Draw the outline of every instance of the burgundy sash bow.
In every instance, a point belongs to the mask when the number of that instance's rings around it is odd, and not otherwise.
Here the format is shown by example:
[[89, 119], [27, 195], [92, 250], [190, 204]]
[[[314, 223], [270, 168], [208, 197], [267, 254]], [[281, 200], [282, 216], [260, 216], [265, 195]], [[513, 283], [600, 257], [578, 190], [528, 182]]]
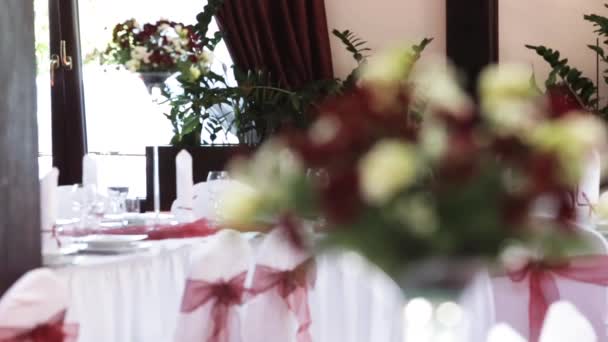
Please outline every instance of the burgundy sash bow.
[[181, 310], [182, 313], [190, 313], [212, 301], [211, 315], [213, 323], [213, 330], [207, 341], [210, 342], [226, 342], [230, 341], [230, 331], [228, 327], [229, 320], [234, 313], [234, 306], [239, 306], [243, 303], [245, 289], [244, 285], [246, 278], [246, 272], [242, 272], [228, 281], [223, 280], [213, 283], [201, 280], [196, 280], [188, 279], [182, 303]]
[[567, 262], [550, 264], [543, 262], [531, 262], [520, 270], [509, 272], [510, 279], [515, 282], [522, 282], [529, 276], [529, 284], [530, 298], [528, 306], [529, 314], [529, 319], [530, 341], [535, 342], [539, 340], [541, 329], [549, 306], [560, 299], [560, 294], [554, 276], [556, 275], [576, 281], [584, 283], [604, 286], [608, 286], [608, 256], [603, 255], [601, 256], [584, 256], [568, 258]]
[[308, 272], [313, 261], [307, 261], [292, 270], [285, 271], [262, 265], [257, 265], [252, 284], [248, 292], [252, 297], [264, 293], [273, 289], [277, 289], [278, 294], [282, 297], [290, 311], [294, 313], [298, 321], [297, 342], [311, 342], [312, 338], [309, 330], [311, 323], [311, 317], [308, 299], [308, 292], [309, 284], [314, 284], [314, 272]]
[[0, 342], [71, 342], [76, 341], [78, 334], [78, 326], [75, 324], [64, 324], [66, 313], [66, 311], [62, 311], [51, 318], [45, 323], [37, 326], [31, 329], [20, 328], [0, 327]]

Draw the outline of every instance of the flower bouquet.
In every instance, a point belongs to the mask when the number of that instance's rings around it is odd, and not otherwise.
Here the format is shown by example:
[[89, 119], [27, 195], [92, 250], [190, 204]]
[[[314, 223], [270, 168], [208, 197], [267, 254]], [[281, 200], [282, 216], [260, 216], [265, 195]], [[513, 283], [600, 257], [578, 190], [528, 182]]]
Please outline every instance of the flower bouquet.
[[[522, 246], [544, 258], [558, 257], [569, 248], [578, 248], [577, 230], [572, 223], [575, 219], [574, 192], [586, 155], [590, 150], [603, 148], [606, 141], [603, 123], [596, 117], [583, 112], [569, 110], [535, 91], [526, 68], [515, 65], [491, 66], [484, 72], [479, 85], [480, 104], [475, 104], [458, 85], [456, 74], [444, 65], [428, 65], [413, 70], [409, 54], [389, 54], [368, 65], [357, 88], [349, 93], [330, 99], [320, 106], [315, 124], [308, 131], [287, 133], [263, 146], [253, 158], [233, 161], [233, 174], [249, 187], [237, 194], [230, 194], [224, 202], [224, 216], [228, 225], [246, 227], [276, 223], [289, 231], [295, 244], [305, 245], [301, 219], [314, 219], [322, 229], [318, 246], [342, 246], [358, 251], [399, 280], [424, 282], [426, 275], [441, 283], [436, 286], [463, 286], [478, 262], [495, 261], [506, 252]], [[412, 287], [430, 286], [423, 283]]]
[[121, 65], [131, 71], [140, 73], [148, 88], [160, 85], [172, 74], [178, 71], [181, 64], [186, 64], [196, 72], [201, 73], [208, 69], [212, 58], [210, 52], [204, 51], [201, 40], [193, 26], [166, 20], [160, 20], [155, 23], [147, 23], [142, 26], [133, 18], [117, 25], [113, 28], [112, 40], [104, 53], [104, 63]]

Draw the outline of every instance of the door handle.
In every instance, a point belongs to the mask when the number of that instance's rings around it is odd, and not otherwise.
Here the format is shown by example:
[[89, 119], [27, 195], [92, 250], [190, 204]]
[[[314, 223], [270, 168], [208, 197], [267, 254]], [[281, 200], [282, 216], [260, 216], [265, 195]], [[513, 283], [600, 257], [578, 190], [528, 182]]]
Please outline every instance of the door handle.
[[68, 70], [72, 70], [73, 68], [73, 61], [72, 57], [67, 55], [67, 44], [65, 40], [61, 40], [60, 43], [60, 60], [63, 67]]
[[60, 58], [57, 54], [53, 54], [52, 56], [51, 54], [50, 65], [50, 66], [51, 87], [54, 87], [56, 74], [57, 70], [59, 69], [61, 64], [60, 59]]

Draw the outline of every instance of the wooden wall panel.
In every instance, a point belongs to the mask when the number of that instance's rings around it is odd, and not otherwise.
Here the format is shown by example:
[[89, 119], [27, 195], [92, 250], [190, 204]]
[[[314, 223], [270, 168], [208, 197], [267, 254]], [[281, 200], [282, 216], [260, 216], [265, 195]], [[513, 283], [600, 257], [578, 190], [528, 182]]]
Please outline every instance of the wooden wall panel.
[[41, 265], [38, 174], [37, 157], [36, 102], [33, 4], [32, 0], [0, 0], [0, 9], [0, 293], [4, 292], [13, 282], [25, 272]]

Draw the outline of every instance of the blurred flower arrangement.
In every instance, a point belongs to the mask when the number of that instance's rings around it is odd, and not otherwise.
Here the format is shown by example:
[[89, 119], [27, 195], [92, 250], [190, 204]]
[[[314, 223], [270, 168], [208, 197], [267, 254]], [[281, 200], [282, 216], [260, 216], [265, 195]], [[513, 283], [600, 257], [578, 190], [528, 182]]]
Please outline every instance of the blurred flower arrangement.
[[107, 64], [116, 64], [121, 65], [133, 72], [161, 72], [172, 73], [177, 71], [180, 63], [188, 63], [190, 68], [196, 68], [199, 74], [204, 72], [208, 69], [212, 59], [211, 53], [204, 50], [199, 37], [193, 25], [188, 25], [166, 20], [160, 20], [155, 23], [147, 23], [142, 26], [133, 18], [115, 26], [113, 30], [112, 41], [108, 46], [103, 55], [103, 62]]
[[[236, 159], [232, 167], [233, 174], [249, 187], [237, 194], [229, 194], [224, 203], [224, 215], [227, 226], [249, 227], [262, 223], [279, 223], [291, 231], [294, 242], [302, 243], [300, 218], [320, 220], [325, 232], [322, 244], [346, 246], [362, 253], [391, 274], [396, 275], [415, 263], [427, 260], [496, 259], [507, 247], [524, 245], [548, 257], [557, 256], [576, 241], [576, 234], [570, 223], [575, 217], [573, 190], [579, 180], [584, 159], [590, 150], [603, 147], [606, 142], [604, 126], [595, 116], [554, 105], [551, 96], [540, 95], [530, 82], [530, 75], [526, 68], [516, 65], [493, 66], [485, 70], [479, 84], [480, 105], [476, 105], [459, 86], [455, 72], [441, 64], [422, 65], [413, 70], [415, 51], [404, 54], [388, 52], [366, 66], [359, 86], [322, 104], [315, 122], [309, 130], [286, 133], [262, 146], [257, 154], [249, 159]], [[536, 214], [540, 202], [550, 203], [550, 213], [542, 221]], [[421, 101], [426, 104], [423, 111], [416, 109]]]

